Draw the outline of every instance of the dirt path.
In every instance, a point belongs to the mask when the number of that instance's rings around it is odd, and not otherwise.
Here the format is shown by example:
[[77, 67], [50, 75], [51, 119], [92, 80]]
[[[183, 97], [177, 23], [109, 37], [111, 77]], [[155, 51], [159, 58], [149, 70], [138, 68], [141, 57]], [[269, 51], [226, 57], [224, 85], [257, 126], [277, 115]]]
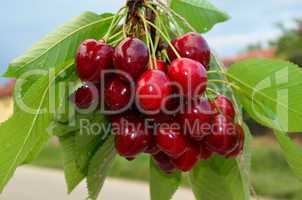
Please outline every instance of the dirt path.
[[[41, 200], [39, 199], [48, 200], [84, 200], [86, 196], [86, 186], [84, 182], [70, 195], [66, 195], [64, 176], [62, 172], [60, 171], [27, 167], [23, 167], [18, 169], [15, 175], [9, 184], [1, 198], [1, 200]], [[108, 178], [106, 181], [99, 199], [106, 200], [149, 200], [148, 184], [117, 179]], [[172, 200], [194, 200], [193, 195], [190, 190], [184, 189], [180, 189]]]
[[[1, 197], [1, 200], [41, 200], [39, 199], [47, 200], [51, 200], [55, 199], [60, 200], [83, 200], [87, 197], [86, 186], [84, 182], [70, 195], [66, 195], [66, 189], [63, 172], [55, 170], [27, 167], [20, 167], [17, 171]], [[99, 199], [102, 200], [149, 200], [149, 191], [147, 183], [129, 181], [120, 179], [108, 178], [105, 183]], [[173, 198], [173, 200], [194, 200], [192, 192], [188, 189], [179, 189]], [[260, 198], [256, 200], [270, 200]]]

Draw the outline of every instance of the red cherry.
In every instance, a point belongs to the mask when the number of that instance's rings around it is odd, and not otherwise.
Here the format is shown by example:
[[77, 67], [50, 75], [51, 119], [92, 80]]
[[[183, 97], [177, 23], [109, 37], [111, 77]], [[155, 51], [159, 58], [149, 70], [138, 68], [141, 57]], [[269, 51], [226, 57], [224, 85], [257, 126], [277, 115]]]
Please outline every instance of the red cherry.
[[90, 107], [96, 100], [97, 97], [98, 99], [98, 91], [97, 87], [93, 87], [92, 85], [83, 85], [83, 86], [76, 90], [74, 94], [73, 95], [73, 99], [74, 103], [77, 107], [82, 109]]
[[168, 75], [171, 81], [173, 81], [178, 84], [182, 88], [178, 88], [178, 92], [187, 96], [199, 96], [203, 94], [206, 88], [207, 84], [207, 73], [204, 67], [198, 62], [188, 58], [180, 58], [173, 61], [168, 69]]
[[213, 152], [209, 150], [203, 145], [201, 145], [200, 148], [199, 159], [202, 160], [206, 160], [210, 159], [213, 154]]
[[172, 122], [174, 118], [173, 115], [168, 115], [164, 113], [160, 112], [160, 113], [154, 115], [150, 115], [149, 114], [148, 119], [153, 121], [155, 123], [153, 124], [159, 125], [163, 123], [168, 123]]
[[202, 160], [206, 160], [210, 159], [213, 153], [213, 152], [208, 149], [204, 143], [201, 143], [199, 147], [200, 147], [199, 159]]
[[151, 67], [155, 68], [164, 72], [165, 72], [167, 68], [166, 63], [162, 60], [156, 60], [156, 64], [154, 61], [155, 60], [152, 60], [153, 64], [153, 65], [152, 67], [149, 63], [150, 67]]
[[112, 110], [119, 110], [125, 108], [129, 103], [131, 99], [131, 90], [129, 85], [123, 81], [118, 78], [112, 78], [108, 83], [106, 86], [104, 94], [105, 96], [104, 100], [107, 107]]
[[199, 150], [196, 146], [192, 145], [189, 145], [185, 153], [178, 158], [173, 160], [173, 164], [177, 167], [176, 168], [184, 172], [190, 171], [195, 165], [198, 161], [199, 159], [199, 155], [200, 151]]
[[238, 140], [239, 140], [239, 144], [236, 149], [231, 152], [225, 156], [228, 158], [233, 157], [236, 157], [242, 153], [244, 146], [244, 140], [245, 138], [244, 131], [240, 125], [238, 124], [236, 124], [236, 133], [239, 135]]
[[158, 112], [164, 104], [165, 100], [171, 95], [172, 91], [169, 80], [165, 73], [159, 70], [150, 70], [145, 72], [140, 76], [140, 77], [137, 82], [136, 89], [136, 97], [137, 103], [139, 108], [143, 109], [145, 111], [156, 111]]
[[173, 158], [177, 158], [181, 156], [186, 150], [187, 146], [187, 142], [185, 137], [180, 132], [179, 128], [173, 127], [172, 128], [172, 124], [170, 124], [166, 126], [165, 127], [161, 126], [158, 128], [156, 136], [156, 142], [159, 149], [169, 156]]
[[235, 110], [232, 101], [227, 98], [226, 96], [220, 95], [218, 96], [216, 96], [214, 101], [213, 104], [215, 107], [217, 111], [215, 112], [228, 116], [234, 120], [235, 114]]
[[156, 144], [155, 137], [152, 137], [150, 140], [148, 145], [144, 152], [145, 153], [152, 155], [155, 155], [159, 153], [160, 151]]
[[[201, 63], [206, 69], [207, 70], [209, 69], [209, 65], [211, 52], [206, 40], [199, 34], [194, 32], [189, 32], [191, 33], [187, 33], [180, 37], [173, 40], [172, 39], [172, 44], [180, 55], [182, 57], [186, 57], [197, 61]], [[176, 59], [176, 56], [174, 52], [170, 46], [168, 49], [168, 53], [170, 60], [172, 60]]]
[[93, 39], [90, 39], [83, 41], [77, 51], [76, 60], [76, 67], [78, 75], [82, 81], [90, 81], [95, 83], [100, 82], [101, 76], [101, 74], [104, 70], [109, 69], [113, 67], [113, 61], [112, 59], [114, 50], [111, 46], [99, 41], [97, 41]]
[[145, 71], [146, 70], [147, 62], [148, 64], [149, 54], [148, 49], [144, 43], [144, 42], [136, 38], [126, 38], [115, 48], [114, 57], [113, 55], [113, 60], [115, 68], [124, 72], [128, 73], [131, 77], [135, 79], [139, 77], [139, 75]]
[[118, 153], [122, 156], [128, 158], [132, 158], [134, 157], [145, 150], [150, 141], [151, 137], [144, 124], [144, 121], [139, 118], [139, 116], [135, 116], [133, 113], [131, 116], [120, 117], [116, 117], [113, 119], [112, 128], [114, 133], [116, 134], [115, 139], [115, 146]]
[[190, 102], [186, 107], [186, 108], [185, 112], [179, 115], [179, 118], [184, 130], [185, 134], [190, 136], [193, 140], [197, 141], [201, 141], [203, 138], [211, 133], [211, 127], [214, 114], [215, 114], [212, 109], [211, 105], [208, 100], [204, 98], [200, 98], [200, 99], [193, 101]]
[[155, 155], [153, 155], [153, 158], [156, 163], [160, 169], [161, 169], [165, 172], [167, 173], [171, 173], [175, 171], [176, 169], [173, 163], [172, 162], [171, 158], [162, 152], [160, 152]]
[[235, 149], [236, 149], [239, 144], [238, 141], [238, 137], [239, 137], [235, 130], [235, 125], [233, 124], [233, 120], [227, 116], [225, 116], [221, 114], [215, 116], [213, 122], [212, 129], [212, 133], [208, 136], [206, 137], [204, 141], [207, 146], [208, 149], [221, 155], [226, 155], [233, 151]]

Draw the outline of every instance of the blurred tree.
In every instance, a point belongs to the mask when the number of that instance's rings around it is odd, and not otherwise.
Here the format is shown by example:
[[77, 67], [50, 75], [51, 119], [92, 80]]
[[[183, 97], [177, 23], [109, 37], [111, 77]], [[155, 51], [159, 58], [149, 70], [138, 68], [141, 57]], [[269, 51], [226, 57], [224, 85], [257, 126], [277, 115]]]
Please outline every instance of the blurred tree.
[[281, 27], [283, 33], [281, 37], [271, 42], [272, 45], [277, 47], [277, 55], [283, 57], [284, 57], [290, 61], [302, 67], [302, 19], [296, 21], [297, 26], [293, 29], [288, 29], [281, 25], [280, 24], [280, 29]]
[[263, 49], [262, 44], [259, 42], [254, 44], [249, 44], [246, 49], [245, 52], [256, 51], [254, 50], [259, 50]]

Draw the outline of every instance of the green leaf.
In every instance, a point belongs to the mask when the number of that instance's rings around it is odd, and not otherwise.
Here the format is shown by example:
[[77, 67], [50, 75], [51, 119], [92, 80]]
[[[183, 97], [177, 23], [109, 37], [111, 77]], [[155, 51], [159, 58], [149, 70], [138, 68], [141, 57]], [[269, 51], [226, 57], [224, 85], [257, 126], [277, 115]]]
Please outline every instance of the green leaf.
[[48, 133], [55, 136], [61, 137], [69, 134], [72, 133], [79, 131], [79, 128], [75, 126], [70, 126], [67, 124], [59, 123], [61, 122], [52, 121], [51, 123], [50, 121], [49, 127], [47, 129]]
[[60, 139], [60, 143], [62, 147], [63, 151], [63, 162], [65, 178], [67, 185], [68, 193], [72, 192], [75, 187], [85, 178], [85, 174], [79, 169], [77, 164], [76, 161], [78, 155], [77, 154], [75, 140], [75, 134], [71, 134], [71, 135], [64, 136], [59, 138]]
[[[51, 73], [41, 78], [33, 84], [23, 96], [19, 93], [15, 94], [14, 100], [18, 100], [19, 103], [15, 103], [13, 116], [7, 121], [1, 124], [0, 129], [0, 180], [0, 191], [2, 191], [4, 187], [14, 172], [18, 165], [22, 164], [29, 154], [40, 140], [42, 138], [49, 138], [46, 129], [52, 118], [51, 110], [49, 108], [49, 91], [53, 85], [56, 77], [67, 70], [73, 64], [68, 64], [57, 67], [55, 73]], [[32, 109], [32, 112], [29, 112], [19, 105], [21, 100], [26, 105]]]
[[[108, 125], [107, 120], [105, 117], [98, 112], [96, 112], [91, 116], [94, 116], [93, 119], [89, 120], [90, 121], [85, 123], [87, 123], [86, 128], [84, 124], [82, 128], [80, 125], [80, 129], [79, 134], [76, 135], [75, 140], [77, 154], [77, 158], [76, 161], [80, 170], [81, 170], [87, 174], [88, 166], [88, 164], [92, 157], [98, 149], [99, 146], [103, 144], [104, 141], [107, 137], [105, 130], [102, 128], [110, 128]], [[97, 131], [92, 128], [94, 127], [100, 127]], [[110, 135], [110, 130], [106, 129], [106, 132], [107, 130]], [[82, 115], [82, 119], [87, 120], [86, 118], [84, 119]]]
[[243, 122], [242, 128], [243, 128], [245, 135], [244, 147], [243, 154], [243, 160], [244, 158], [243, 169], [241, 170], [245, 170], [247, 176], [249, 176], [251, 167], [251, 157], [252, 159], [251, 150], [251, 145], [252, 135], [248, 126]]
[[[107, 126], [107, 121], [104, 116], [99, 113], [100, 112], [96, 112], [92, 114], [76, 114], [76, 121], [74, 125], [72, 121], [70, 125], [56, 122], [56, 128], [61, 130], [60, 134], [64, 136], [59, 137], [63, 148], [64, 166], [65, 177], [69, 194], [78, 185], [88, 173], [88, 166], [90, 161], [98, 149], [103, 143], [106, 138], [106, 135], [102, 134], [104, 129], [100, 129], [102, 132], [92, 132], [92, 127], [96, 127], [96, 123], [100, 126]], [[85, 120], [85, 126], [79, 123], [80, 120]]]
[[55, 67], [61, 64], [74, 59], [75, 53], [78, 46], [84, 39], [91, 38], [100, 39], [105, 33], [111, 23], [112, 15], [110, 14], [97, 15], [97, 14], [90, 12], [86, 12], [69, 22], [64, 25], [55, 32], [48, 35], [30, 49], [23, 55], [13, 60], [9, 66], [7, 72], [3, 75], [6, 77], [19, 77], [25, 72], [35, 69], [46, 69]]
[[[54, 109], [56, 110], [61, 109], [62, 105], [62, 101], [66, 104], [66, 102], [62, 100], [66, 100], [68, 101], [68, 103], [69, 109], [73, 109], [74, 111], [74, 108], [72, 104], [70, 104], [69, 98], [70, 94], [68, 90], [71, 89], [67, 87], [75, 87], [74, 84], [67, 84], [74, 81], [73, 76], [74, 78], [74, 73], [69, 73], [69, 71], [75, 71], [73, 66], [67, 69], [63, 76], [61, 75], [60, 77], [56, 77], [55, 88], [54, 87], [55, 92], [54, 94], [50, 94], [52, 98], [50, 99], [55, 99], [54, 103], [55, 103]], [[26, 159], [24, 160], [23, 164], [27, 164], [32, 162], [40, 153], [47, 142], [48, 142], [49, 136], [51, 136], [59, 134], [65, 134], [73, 132], [77, 130], [75, 127], [64, 126], [60, 123], [55, 123], [57, 122], [53, 121], [51, 122], [50, 122], [48, 127], [46, 130], [48, 134], [43, 134], [39, 136], [37, 143], [30, 148], [32, 148]], [[64, 84], [64, 88], [60, 87], [63, 83]], [[57, 111], [56, 111], [54, 115], [55, 116], [57, 115]]]
[[114, 143], [114, 136], [110, 136], [98, 150], [93, 157], [90, 162], [88, 170], [87, 181], [87, 185], [89, 193], [89, 198], [93, 200], [97, 199], [109, 170], [111, 167], [113, 163], [116, 153]]
[[181, 180], [181, 174], [180, 172], [176, 172], [169, 174], [166, 173], [161, 170], [154, 162], [152, 158], [150, 160], [150, 185], [149, 183], [150, 190], [151, 200], [169, 200], [171, 199], [178, 188], [180, 184]]
[[290, 167], [297, 178], [302, 182], [302, 148], [293, 142], [288, 136], [285, 132], [279, 131], [275, 131], [275, 135], [279, 143], [282, 150], [284, 156]]
[[[170, 7], [177, 13], [183, 17], [188, 21], [190, 25], [194, 27], [197, 31], [202, 33], [207, 32], [216, 24], [222, 22], [223, 22], [229, 19], [229, 16], [224, 12], [219, 10], [207, 0], [171, 0]], [[182, 20], [179, 20], [180, 24], [183, 24]]]
[[302, 106], [301, 101], [302, 89], [302, 71], [298, 66], [286, 61], [267, 59], [248, 59], [250, 60], [241, 61], [234, 64], [228, 69], [227, 74], [229, 81], [236, 86], [234, 86], [235, 92], [239, 98], [244, 108], [253, 119], [262, 124], [269, 127], [287, 132], [302, 132]]
[[227, 159], [217, 156], [213, 156], [210, 160], [206, 161], [200, 161], [196, 167], [190, 172], [190, 180], [194, 194], [197, 200], [235, 200], [248, 200], [250, 197], [249, 193], [248, 186], [240, 168], [237, 160], [233, 159]]

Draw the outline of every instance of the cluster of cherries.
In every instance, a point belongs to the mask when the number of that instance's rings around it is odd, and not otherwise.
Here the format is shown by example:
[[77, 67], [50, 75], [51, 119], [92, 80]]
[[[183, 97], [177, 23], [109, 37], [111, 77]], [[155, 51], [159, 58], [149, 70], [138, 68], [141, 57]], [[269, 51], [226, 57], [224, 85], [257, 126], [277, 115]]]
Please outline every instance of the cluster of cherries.
[[[90, 87], [86, 82], [92, 83], [98, 86], [101, 81], [101, 75], [104, 70], [118, 71], [125, 72], [125, 76], [113, 74], [104, 77], [105, 81], [101, 97], [104, 101], [107, 110], [116, 111], [128, 107], [119, 114], [111, 115], [112, 123], [112, 130], [115, 135], [115, 145], [117, 152], [128, 160], [132, 160], [141, 153], [149, 153], [163, 171], [169, 173], [175, 170], [190, 171], [198, 161], [209, 159], [214, 152], [227, 158], [237, 156], [242, 152], [244, 140], [244, 132], [240, 125], [235, 123], [235, 111], [232, 101], [225, 96], [220, 95], [211, 100], [203, 97], [207, 86], [208, 79], [207, 75], [210, 59], [210, 50], [206, 41], [201, 35], [191, 32], [171, 41], [171, 45], [166, 49], [169, 63], [159, 59], [155, 61], [149, 58], [149, 51], [145, 43], [137, 38], [131, 37], [126, 38], [114, 48], [104, 42], [90, 39], [83, 42], [78, 49], [76, 60], [76, 66], [78, 74], [84, 85], [74, 93], [74, 104], [80, 108], [88, 108], [95, 100], [94, 95]], [[134, 91], [131, 87], [130, 79], [134, 81]], [[174, 112], [163, 112], [163, 106], [165, 111], [176, 111]]]

